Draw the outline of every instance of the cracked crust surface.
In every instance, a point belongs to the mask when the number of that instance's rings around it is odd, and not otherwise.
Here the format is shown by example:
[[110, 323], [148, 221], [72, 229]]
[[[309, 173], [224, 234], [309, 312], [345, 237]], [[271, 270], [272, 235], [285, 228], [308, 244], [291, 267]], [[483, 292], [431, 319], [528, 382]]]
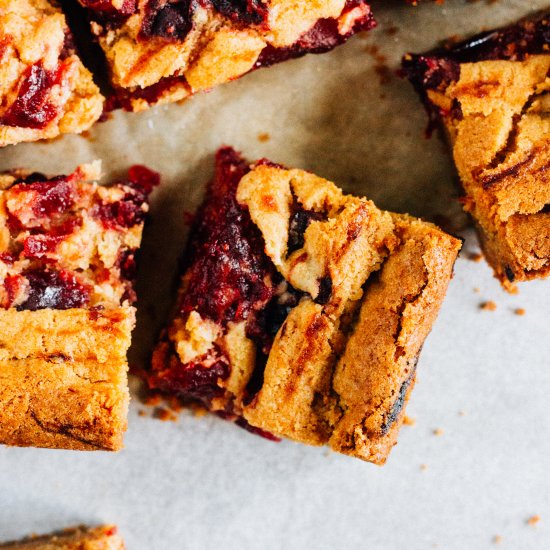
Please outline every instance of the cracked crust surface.
[[7, 550], [17, 549], [40, 550], [124, 550], [125, 546], [123, 540], [117, 532], [117, 527], [110, 525], [91, 528], [81, 527], [70, 528], [50, 535], [32, 536], [20, 541], [4, 543], [0, 543], [0, 548]]
[[345, 41], [355, 32], [371, 28], [374, 24], [370, 9], [364, 0], [316, 0], [305, 3], [292, 0], [249, 0], [237, 3], [212, 0], [201, 2], [183, 2], [138, 0], [121, 2], [113, 0], [97, 3], [86, 0], [79, 0], [89, 10], [92, 20], [92, 32], [96, 35], [105, 54], [113, 85], [117, 91], [118, 104], [128, 110], [138, 111], [157, 103], [179, 101], [194, 93], [234, 79], [256, 68], [308, 53], [326, 51]]
[[[395, 442], [406, 400], [413, 385], [417, 357], [442, 302], [461, 243], [427, 222], [378, 210], [370, 200], [346, 195], [332, 183], [301, 170], [287, 170], [263, 160], [238, 173], [234, 194], [245, 224], [250, 223], [258, 239], [254, 253], [270, 260], [261, 280], [270, 290], [265, 299], [255, 302], [244, 320], [214, 321], [190, 293], [194, 287], [193, 268], [185, 273], [177, 313], [155, 352], [150, 381], [151, 386], [204, 400], [210, 408], [232, 418], [243, 417], [251, 428], [315, 445], [328, 444], [335, 450], [382, 465]], [[242, 163], [234, 152], [220, 151], [217, 162]], [[196, 388], [208, 380], [210, 392], [201, 394]], [[226, 370], [210, 371], [219, 365], [220, 351]], [[222, 281], [214, 281], [215, 293], [222, 289]], [[195, 309], [183, 308], [181, 304], [195, 304]], [[219, 299], [226, 304], [228, 297], [223, 292]], [[185, 325], [186, 331], [174, 329]], [[215, 349], [217, 362], [212, 359]]]
[[[495, 36], [507, 37], [512, 31], [518, 35], [503, 52], [494, 52], [489, 59], [475, 59], [475, 54], [462, 54], [458, 63], [453, 57], [453, 49], [439, 57], [421, 56], [419, 64], [428, 62], [433, 67], [446, 65], [441, 77], [427, 76], [431, 69], [424, 71], [423, 92], [432, 112], [442, 120], [451, 142], [454, 160], [465, 193], [464, 207], [474, 218], [486, 258], [505, 287], [510, 289], [513, 282], [545, 277], [550, 274], [550, 95], [550, 45], [542, 37], [547, 36], [550, 23], [547, 14], [534, 23], [525, 22], [519, 26], [494, 32]], [[541, 42], [537, 48], [519, 55], [522, 33], [526, 35], [525, 44]]]
[[73, 174], [49, 179], [41, 174], [19, 172], [2, 175], [0, 197], [0, 365], [0, 442], [9, 445], [89, 450], [116, 450], [121, 449], [129, 399], [126, 356], [135, 319], [132, 266], [134, 254], [140, 243], [144, 215], [147, 209], [147, 194], [139, 190], [130, 180], [104, 187], [86, 179], [97, 177], [97, 165], [79, 167]]
[[46, 0], [0, 0], [0, 110], [0, 146], [22, 142], [53, 138], [64, 133], [80, 133], [89, 128], [101, 115], [103, 108], [103, 99], [89, 72], [81, 62], [72, 45], [72, 37], [60, 9]]

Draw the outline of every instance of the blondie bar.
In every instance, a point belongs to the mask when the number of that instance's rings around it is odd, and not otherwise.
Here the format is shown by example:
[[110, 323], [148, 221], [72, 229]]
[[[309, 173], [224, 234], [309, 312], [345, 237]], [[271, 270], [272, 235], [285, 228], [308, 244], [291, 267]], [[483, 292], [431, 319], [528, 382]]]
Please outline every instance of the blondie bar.
[[431, 224], [407, 216], [381, 211], [369, 200], [344, 194], [334, 184], [302, 170], [287, 170], [264, 159], [251, 166], [233, 150], [225, 147], [218, 152], [215, 179], [195, 220], [185, 258], [185, 268], [174, 317], [160, 339], [147, 378], [151, 388], [204, 402], [209, 409], [253, 431], [287, 437], [313, 445], [327, 444], [334, 450], [380, 464], [384, 463], [396, 440], [406, 401], [414, 384], [418, 354], [442, 303], [461, 242]]
[[318, 0], [303, 2], [284, 0], [205, 0], [200, 2], [185, 0], [80, 0], [90, 14], [92, 29], [105, 53], [112, 84], [116, 92], [109, 104], [135, 111], [142, 110], [154, 104], [181, 100], [198, 91], [207, 89], [236, 78], [254, 69], [308, 53], [325, 52], [344, 42], [356, 32], [375, 26], [371, 11], [365, 0]]
[[103, 108], [103, 99], [89, 72], [76, 54], [72, 36], [68, 28], [63, 14], [56, 4], [47, 0], [0, 0], [0, 146], [55, 137], [64, 133], [79, 133], [89, 128], [101, 115]]
[[50, 178], [38, 173], [11, 172], [0, 175], [0, 349], [0, 444], [92, 450], [97, 449], [118, 450], [122, 445], [128, 402], [126, 355], [134, 322], [135, 295], [132, 285], [135, 268], [134, 257], [140, 243], [149, 192], [159, 176], [143, 167], [131, 167], [127, 180], [103, 188], [93, 181], [99, 176], [97, 163], [80, 167], [70, 175]]
[[497, 277], [507, 289], [513, 288], [513, 282], [545, 277], [550, 273], [550, 12], [546, 12], [501, 29], [484, 33], [462, 42], [419, 55], [407, 55], [403, 60], [404, 70], [424, 101], [433, 122], [442, 122], [449, 137], [455, 162], [464, 191], [464, 207], [475, 220], [483, 250]]

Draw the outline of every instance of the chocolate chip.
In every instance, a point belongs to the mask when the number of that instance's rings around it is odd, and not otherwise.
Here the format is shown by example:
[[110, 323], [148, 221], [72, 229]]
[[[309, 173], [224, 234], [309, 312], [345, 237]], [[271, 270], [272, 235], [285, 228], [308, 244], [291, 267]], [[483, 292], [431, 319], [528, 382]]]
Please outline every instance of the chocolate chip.
[[192, 10], [190, 0], [186, 0], [167, 4], [159, 0], [154, 0], [147, 5], [146, 12], [143, 22], [140, 34], [145, 37], [156, 37], [183, 41], [192, 28]]
[[511, 267], [507, 265], [506, 267], [505, 265], [505, 272], [507, 279], [508, 277], [509, 282], [513, 283], [515, 280], [515, 275]]
[[325, 305], [329, 300], [332, 294], [332, 287], [333, 289], [332, 279], [327, 275], [320, 279], [319, 280], [319, 292], [315, 302], [321, 305]]

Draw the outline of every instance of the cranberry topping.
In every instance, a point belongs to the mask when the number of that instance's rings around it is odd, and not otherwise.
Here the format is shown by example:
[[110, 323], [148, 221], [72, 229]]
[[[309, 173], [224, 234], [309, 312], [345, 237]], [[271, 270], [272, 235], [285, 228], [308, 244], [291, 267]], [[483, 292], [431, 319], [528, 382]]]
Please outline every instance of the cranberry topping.
[[193, 8], [191, 0], [176, 1], [162, 0], [149, 0], [144, 10], [144, 16], [140, 33], [140, 38], [144, 38], [157, 37], [169, 40], [178, 40], [183, 41], [191, 30], [193, 25], [192, 20]]
[[151, 193], [154, 188], [160, 185], [160, 175], [158, 172], [154, 171], [143, 165], [132, 165], [128, 171], [128, 179], [130, 184], [135, 188], [142, 191], [147, 195]]
[[143, 207], [147, 197], [142, 191], [130, 187], [122, 199], [116, 202], [105, 203], [95, 206], [92, 211], [94, 217], [100, 220], [103, 226], [108, 229], [126, 229], [142, 223], [144, 221], [146, 213]]
[[51, 91], [52, 87], [61, 83], [65, 68], [61, 65], [55, 70], [49, 71], [44, 69], [41, 62], [29, 67], [22, 76], [17, 98], [1, 118], [0, 123], [8, 126], [38, 129], [44, 128], [58, 116], [60, 112], [59, 107], [52, 102]]
[[259, 0], [210, 0], [211, 4], [218, 12], [236, 22], [251, 25], [256, 25], [266, 22], [269, 13], [269, 9], [266, 2]]
[[265, 67], [293, 58], [300, 57], [308, 53], [322, 53], [328, 51], [345, 42], [355, 33], [373, 28], [376, 24], [369, 6], [364, 0], [348, 0], [342, 14], [348, 13], [357, 8], [362, 8], [363, 15], [357, 18], [351, 28], [341, 35], [338, 19], [333, 18], [321, 19], [308, 31], [301, 36], [295, 43], [287, 47], [277, 48], [269, 45], [263, 50], [255, 64], [255, 68]]
[[276, 442], [280, 442], [282, 438], [275, 436], [275, 435], [260, 428], [250, 425], [246, 419], [242, 417], [240, 417], [235, 420], [235, 424], [249, 432], [255, 435], [257, 435], [271, 441]]
[[56, 214], [61, 214], [72, 208], [75, 202], [74, 192], [74, 188], [67, 177], [62, 176], [45, 181], [37, 181], [30, 183], [19, 184], [17, 187], [12, 187], [11, 191], [23, 193], [31, 191], [35, 193], [35, 197], [32, 206], [33, 213], [38, 217], [50, 217]]
[[180, 311], [184, 316], [194, 310], [202, 316], [225, 326], [228, 322], [248, 319], [249, 326], [254, 324], [255, 313], [265, 307], [273, 295], [274, 291], [272, 280], [276, 272], [274, 267], [264, 251], [264, 243], [261, 234], [250, 218], [248, 210], [237, 202], [236, 192], [239, 181], [249, 170], [247, 163], [231, 148], [223, 148], [217, 153], [215, 182], [210, 186], [210, 196], [197, 216], [188, 250], [188, 288], [180, 305]]
[[190, 399], [194, 399], [209, 403], [212, 398], [223, 395], [224, 390], [218, 385], [218, 381], [226, 379], [229, 375], [229, 368], [228, 361], [220, 350], [214, 349], [208, 355], [202, 356], [193, 361], [186, 364], [181, 363], [175, 352], [170, 344], [166, 343], [155, 349], [152, 361], [152, 372], [146, 376], [150, 388], [181, 395]]
[[[65, 270], [58, 271], [47, 269], [37, 269], [24, 272], [23, 276], [29, 284], [27, 300], [16, 307], [20, 310], [61, 309], [79, 308], [83, 307], [90, 301], [91, 287], [80, 282], [76, 274]], [[11, 294], [7, 277], [5, 282], [9, 295]]]
[[64, 240], [69, 235], [74, 232], [75, 228], [81, 226], [81, 220], [76, 218], [70, 218], [60, 225], [52, 227], [47, 234], [37, 233], [39, 234], [32, 234], [25, 238], [23, 248], [23, 254], [26, 258], [33, 259], [42, 259], [46, 258], [48, 254], [54, 251], [60, 242]]

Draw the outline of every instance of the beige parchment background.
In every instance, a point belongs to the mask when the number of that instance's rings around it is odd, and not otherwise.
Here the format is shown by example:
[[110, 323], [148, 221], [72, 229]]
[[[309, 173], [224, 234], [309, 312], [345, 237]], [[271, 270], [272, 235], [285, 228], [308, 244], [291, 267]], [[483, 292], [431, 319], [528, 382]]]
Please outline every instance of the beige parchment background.
[[[133, 399], [125, 450], [118, 454], [88, 454], [30, 449], [0, 449], [0, 540], [61, 528], [74, 523], [118, 522], [131, 550], [196, 549], [360, 549], [455, 550], [492, 548], [495, 534], [503, 537], [500, 548], [539, 549], [550, 547], [550, 428], [550, 294], [548, 281], [523, 285], [518, 296], [505, 295], [485, 264], [470, 261], [462, 254], [444, 306], [419, 363], [419, 380], [408, 410], [416, 425], [402, 429], [400, 441], [384, 469], [289, 442], [272, 444], [212, 417], [195, 418], [186, 412], [174, 423], [139, 417], [140, 401]], [[468, 34], [511, 21], [535, 8], [550, 7], [547, 0], [477, 1], [449, 0], [442, 6], [427, 3], [419, 7], [405, 6], [401, 0], [373, 1], [379, 28], [326, 55], [307, 57], [258, 72], [180, 105], [163, 106], [140, 114], [117, 113], [110, 121], [98, 125], [86, 136], [67, 136], [49, 143], [19, 145], [0, 150], [0, 169], [23, 167], [55, 174], [71, 171], [77, 164], [101, 158], [106, 182], [137, 162], [161, 171], [164, 181], [153, 197], [150, 221], [146, 229], [140, 270], [138, 324], [130, 361], [143, 364], [166, 315], [178, 257], [186, 241], [185, 211], [194, 211], [212, 174], [214, 152], [221, 144], [232, 144], [252, 160], [264, 156], [289, 166], [304, 168], [333, 180], [350, 192], [368, 195], [381, 207], [431, 218], [444, 215], [458, 228], [465, 225], [457, 200], [453, 169], [445, 147], [438, 138], [424, 139], [426, 116], [409, 84], [392, 75], [404, 51], [422, 51], [449, 35]], [[486, 299], [497, 302], [496, 312], [481, 311], [478, 305]], [[478, 250], [475, 240], [466, 229], [466, 252]], [[527, 526], [526, 520], [536, 513], [542, 518], [536, 527]], [[526, 316], [513, 315], [516, 307], [526, 308]], [[381, 55], [391, 70], [380, 71]], [[257, 137], [269, 133], [267, 142]]]

